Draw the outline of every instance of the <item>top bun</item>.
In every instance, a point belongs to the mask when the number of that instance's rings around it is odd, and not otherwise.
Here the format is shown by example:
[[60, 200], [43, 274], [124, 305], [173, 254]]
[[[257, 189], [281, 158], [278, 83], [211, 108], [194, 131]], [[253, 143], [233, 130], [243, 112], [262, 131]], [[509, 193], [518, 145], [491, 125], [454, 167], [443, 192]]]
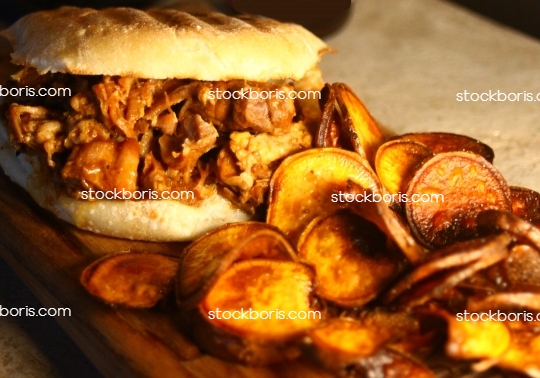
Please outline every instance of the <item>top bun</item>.
[[14, 51], [12, 57], [15, 64], [35, 67], [40, 73], [55, 72], [89, 75], [112, 75], [159, 79], [176, 78], [213, 81], [218, 80], [244, 79], [262, 82], [275, 79], [301, 79], [306, 72], [315, 67], [321, 55], [329, 50], [326, 44], [301, 26], [250, 15], [231, 17], [218, 13], [194, 15], [171, 9], [155, 9], [144, 11], [128, 8], [113, 8], [98, 10], [87, 8], [63, 7], [53, 11], [44, 11], [30, 14], [20, 19], [2, 34], [11, 41]]

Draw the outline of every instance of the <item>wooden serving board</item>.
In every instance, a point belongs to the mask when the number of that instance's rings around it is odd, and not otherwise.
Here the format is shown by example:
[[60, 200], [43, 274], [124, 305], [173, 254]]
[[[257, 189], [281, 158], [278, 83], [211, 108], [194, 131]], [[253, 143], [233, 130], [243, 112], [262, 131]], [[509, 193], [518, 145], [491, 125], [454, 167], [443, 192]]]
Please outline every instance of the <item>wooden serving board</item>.
[[201, 353], [180, 331], [171, 314], [158, 310], [131, 310], [109, 307], [88, 295], [79, 282], [80, 273], [91, 262], [106, 254], [129, 250], [139, 250], [180, 254], [186, 243], [155, 243], [131, 241], [101, 236], [77, 229], [53, 216], [36, 205], [27, 193], [0, 172], [0, 255], [9, 264], [45, 307], [67, 307], [71, 309], [71, 317], [57, 317], [58, 322], [87, 356], [106, 377], [262, 377], [329, 377], [305, 361], [297, 361], [266, 368], [251, 368], [219, 360]]

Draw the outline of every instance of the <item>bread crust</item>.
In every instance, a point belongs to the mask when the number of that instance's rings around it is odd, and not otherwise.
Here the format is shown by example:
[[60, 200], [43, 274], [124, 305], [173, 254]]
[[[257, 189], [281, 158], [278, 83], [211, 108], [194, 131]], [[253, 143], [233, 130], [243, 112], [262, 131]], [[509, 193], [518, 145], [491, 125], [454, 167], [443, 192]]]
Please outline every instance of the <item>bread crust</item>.
[[35, 67], [40, 73], [55, 72], [89, 75], [113, 75], [160, 79], [171, 78], [182, 78], [200, 80], [222, 80], [243, 79], [264, 82], [275, 79], [301, 79], [308, 70], [316, 66], [322, 54], [329, 51], [328, 45], [299, 25], [284, 23], [261, 17], [246, 15], [231, 17], [218, 13], [195, 15], [172, 9], [155, 9], [144, 11], [128, 8], [110, 8], [102, 10], [72, 7], [63, 7], [56, 10], [32, 13], [19, 20], [2, 34], [12, 42], [14, 50], [12, 57], [15, 64]]
[[25, 189], [40, 206], [50, 211], [59, 218], [80, 228], [97, 233], [127, 239], [153, 241], [185, 241], [192, 240], [226, 223], [239, 222], [250, 220], [250, 215], [235, 207], [228, 201], [216, 193], [211, 197], [206, 199], [198, 206], [187, 205], [175, 200], [99, 200], [93, 201], [77, 200], [68, 196], [64, 188], [55, 181], [53, 175], [42, 154], [18, 154], [9, 140], [6, 126], [0, 120], [0, 166], [11, 179]]

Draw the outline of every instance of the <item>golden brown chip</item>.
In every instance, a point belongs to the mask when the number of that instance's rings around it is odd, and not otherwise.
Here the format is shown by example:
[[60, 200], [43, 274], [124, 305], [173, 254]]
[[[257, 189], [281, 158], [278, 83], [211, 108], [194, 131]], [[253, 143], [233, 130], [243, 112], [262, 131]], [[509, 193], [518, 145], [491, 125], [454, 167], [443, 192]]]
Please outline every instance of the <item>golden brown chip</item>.
[[340, 362], [345, 364], [353, 362], [359, 357], [366, 357], [375, 354], [392, 336], [391, 330], [387, 329], [383, 329], [366, 324], [362, 321], [350, 318], [336, 318], [329, 321], [325, 324], [312, 330], [308, 334], [319, 354], [326, 354], [330, 353], [332, 357], [340, 359]]
[[[479, 272], [503, 260], [509, 255], [505, 244], [501, 242], [491, 244], [489, 253], [484, 253], [481, 258], [465, 266], [452, 269], [442, 275], [437, 275], [432, 279], [425, 280], [415, 286], [407, 292], [398, 297], [400, 304], [405, 307], [410, 309], [423, 305], [432, 299], [441, 298], [449, 293], [452, 289], [463, 281], [473, 276]], [[395, 292], [390, 294], [388, 298], [395, 298], [399, 292], [409, 288], [405, 280], [405, 284], [399, 284]]]
[[308, 226], [300, 238], [298, 245], [299, 256], [313, 265], [315, 269], [318, 285], [316, 291], [317, 295], [345, 307], [353, 307], [362, 305], [374, 298], [389, 282], [398, 273], [400, 260], [386, 246], [386, 236], [372, 223], [346, 210], [342, 210], [331, 214], [315, 218]]
[[169, 293], [179, 264], [179, 258], [158, 254], [130, 252], [108, 256], [93, 263], [84, 270], [81, 276], [81, 282], [88, 292], [109, 304], [138, 308], [148, 308], [152, 307]]
[[501, 320], [497, 319], [498, 313], [480, 312], [461, 312], [456, 315], [440, 312], [448, 323], [448, 339], [446, 345], [446, 353], [453, 358], [475, 360], [481, 360], [473, 365], [473, 369], [477, 371], [483, 371], [495, 366], [520, 372], [533, 377], [540, 377], [540, 361], [537, 357], [540, 352], [540, 336], [532, 327], [528, 327], [526, 322]]
[[513, 331], [512, 336], [511, 345], [504, 355], [497, 361], [497, 366], [503, 368], [521, 372], [531, 377], [540, 378], [540, 359], [537, 357], [540, 356], [540, 334], [537, 332], [527, 332]]
[[322, 115], [318, 126], [316, 139], [315, 140], [315, 147], [340, 147], [340, 143], [339, 141], [341, 133], [341, 121], [338, 113], [336, 109], [336, 100], [335, 91], [330, 84], [325, 84], [325, 85], [321, 92], [323, 99], [324, 97], [322, 108]]
[[[488, 315], [484, 313], [486, 321], [478, 320], [474, 321], [466, 318], [461, 313], [456, 316], [448, 314], [446, 318], [448, 323], [448, 339], [446, 343], [446, 352], [450, 357], [460, 359], [495, 359], [500, 357], [507, 351], [510, 346], [511, 340], [511, 333], [504, 323], [495, 320], [490, 321]], [[481, 314], [473, 314], [479, 316]]]
[[537, 292], [540, 287], [540, 255], [539, 251], [527, 245], [516, 245], [511, 249], [509, 257], [502, 262], [502, 267], [504, 271], [505, 280], [509, 290], [516, 291], [527, 289]]
[[395, 243], [407, 259], [413, 264], [417, 264], [425, 254], [423, 249], [415, 240], [410, 233], [408, 229], [402, 222], [398, 215], [391, 210], [383, 200], [379, 201], [374, 200], [376, 193], [371, 192], [352, 180], [350, 180], [347, 191], [348, 195], [355, 196], [352, 198], [357, 198], [357, 196], [363, 196], [364, 200], [351, 203], [349, 207], [357, 214], [375, 224], [387, 235], [389, 239]]
[[493, 209], [511, 212], [510, 192], [505, 180], [493, 166], [480, 156], [466, 152], [449, 152], [439, 154], [428, 161], [417, 171], [409, 186], [406, 207], [407, 218], [414, 234], [422, 243], [431, 248], [442, 247], [463, 240], [477, 236], [476, 217], [482, 210]]
[[457, 151], [470, 152], [481, 156], [489, 162], [492, 163], [494, 158], [494, 152], [488, 145], [467, 136], [457, 134], [441, 132], [432, 132], [428, 133], [413, 133], [400, 135], [395, 139], [418, 142], [427, 146], [433, 153], [437, 154], [447, 152]]
[[413, 141], [401, 140], [395, 140], [384, 143], [377, 152], [375, 163], [376, 171], [381, 183], [387, 190], [391, 194], [407, 193], [408, 186], [415, 173], [422, 165], [425, 161], [434, 156], [432, 152], [427, 146]]
[[215, 282], [231, 265], [237, 261], [255, 258], [290, 261], [297, 261], [297, 253], [287, 239], [274, 227], [260, 223], [252, 222], [245, 222], [223, 227], [216, 232], [209, 233], [188, 246], [179, 268], [176, 280], [177, 302], [185, 310], [196, 305], [204, 298]]
[[[504, 293], [496, 293], [481, 299], [473, 297], [469, 298], [468, 306], [468, 310], [473, 311], [484, 311], [494, 309], [517, 309], [519, 313], [520, 310], [525, 309], [540, 311], [540, 293], [524, 292], [506, 292]], [[530, 317], [526, 319], [526, 313], [520, 313], [512, 316], [515, 318], [508, 319], [512, 321], [519, 320], [523, 321], [526, 320], [531, 321], [536, 320], [540, 320], [536, 318], [536, 314], [530, 313]], [[515, 319], [516, 315], [520, 315], [521, 319]]]
[[485, 210], [478, 214], [477, 221], [479, 231], [485, 233], [497, 233], [501, 231], [506, 231], [523, 243], [533, 245], [536, 249], [540, 250], [540, 230], [532, 224], [527, 221], [507, 212], [495, 210]]
[[385, 347], [395, 333], [399, 333], [399, 329], [390, 329], [386, 327], [379, 327], [365, 319], [337, 318], [309, 332], [309, 343], [305, 348], [306, 352], [315, 362], [340, 376], [411, 378], [423, 377], [435, 378], [434, 374], [424, 365], [403, 353]]
[[[201, 310], [206, 314], [208, 319], [211, 323], [236, 334], [271, 339], [277, 339], [286, 338], [311, 328], [319, 322], [318, 314], [312, 314], [311, 298], [313, 287], [313, 271], [302, 264], [293, 262], [258, 259], [237, 262], [219, 278], [200, 305]], [[246, 318], [234, 319], [232, 312], [244, 310], [249, 313], [250, 308], [254, 313], [253, 317], [259, 316], [258, 320]], [[218, 317], [218, 310], [227, 311], [231, 314], [231, 318]]]
[[513, 214], [535, 224], [537, 228], [540, 223], [540, 193], [527, 188], [512, 186], [510, 188], [511, 194], [512, 210]]
[[297, 357], [299, 351], [297, 346], [303, 333], [317, 325], [322, 319], [322, 314], [313, 304], [312, 296], [314, 281], [314, 274], [311, 268], [297, 262], [259, 259], [238, 261], [220, 276], [199, 306], [199, 322], [196, 326], [195, 335], [196, 342], [208, 353], [248, 364], [266, 364]]
[[486, 256], [498, 253], [498, 251], [505, 250], [512, 240], [507, 233], [487, 238], [480, 238], [467, 241], [456, 244], [435, 252], [429, 256], [429, 260], [418, 267], [397, 283], [389, 290], [385, 297], [385, 302], [390, 302], [417, 283], [445, 270], [467, 265], [479, 260]]
[[185, 250], [178, 272], [177, 283], [176, 287], [177, 291], [177, 295], [183, 298], [187, 297], [202, 287], [215, 274], [215, 270], [221, 265], [221, 261], [226, 254], [235, 247], [240, 241], [258, 231], [271, 229], [275, 231], [275, 228], [260, 222], [242, 222], [225, 225], [201, 237], [189, 245]]
[[291, 156], [285, 159], [274, 173], [270, 182], [269, 205], [267, 216], [267, 223], [276, 226], [287, 235], [292, 242], [296, 244], [301, 233], [305, 228], [315, 217], [346, 207], [348, 203], [343, 196], [347, 188], [347, 183], [349, 179], [353, 180], [363, 187], [369, 189], [375, 193], [379, 193], [379, 183], [369, 165], [356, 153], [335, 148], [321, 148], [304, 151]]
[[333, 83], [333, 87], [336, 93], [336, 98], [342, 118], [343, 130], [345, 135], [351, 143], [354, 150], [369, 161], [372, 167], [374, 167], [376, 151], [384, 143], [385, 138], [377, 123], [360, 99], [357, 97], [350, 87], [343, 83]]

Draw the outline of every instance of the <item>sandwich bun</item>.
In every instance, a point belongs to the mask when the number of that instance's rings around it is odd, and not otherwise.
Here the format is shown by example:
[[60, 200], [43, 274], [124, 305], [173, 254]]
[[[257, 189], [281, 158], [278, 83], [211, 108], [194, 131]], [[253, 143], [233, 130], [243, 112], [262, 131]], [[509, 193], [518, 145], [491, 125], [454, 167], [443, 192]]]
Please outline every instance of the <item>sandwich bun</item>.
[[40, 73], [57, 72], [87, 75], [112, 75], [159, 79], [174, 78], [202, 80], [208, 81], [242, 79], [261, 82], [279, 79], [301, 79], [307, 71], [315, 67], [322, 54], [328, 51], [328, 47], [321, 40], [299, 25], [283, 23], [266, 18], [247, 15], [231, 17], [218, 13], [193, 15], [172, 9], [156, 9], [145, 11], [128, 8], [111, 8], [103, 10], [71, 7], [63, 7], [57, 10], [33, 13], [19, 20], [4, 33], [14, 47], [13, 63], [35, 67]]
[[[243, 80], [261, 82], [291, 79], [298, 80], [314, 70], [322, 54], [329, 50], [322, 41], [300, 26], [253, 16], [230, 17], [217, 13], [194, 15], [175, 10], [159, 9], [144, 11], [127, 8], [113, 8], [102, 10], [71, 7], [63, 7], [56, 10], [33, 13], [24, 17], [1, 33], [12, 45], [11, 63], [21, 66], [34, 68], [39, 74], [53, 73], [131, 77], [145, 79], [185, 79], [203, 81]], [[50, 211], [58, 217], [82, 229], [115, 237], [153, 241], [183, 241], [192, 240], [226, 223], [252, 220], [253, 214], [233, 205], [216, 190], [201, 201], [191, 204], [173, 200], [80, 200], [70, 196], [64, 184], [48, 165], [45, 153], [28, 149], [19, 153], [10, 140], [6, 119], [0, 121], [0, 166], [11, 179], [25, 189], [40, 206]], [[320, 90], [320, 75], [313, 88]]]

